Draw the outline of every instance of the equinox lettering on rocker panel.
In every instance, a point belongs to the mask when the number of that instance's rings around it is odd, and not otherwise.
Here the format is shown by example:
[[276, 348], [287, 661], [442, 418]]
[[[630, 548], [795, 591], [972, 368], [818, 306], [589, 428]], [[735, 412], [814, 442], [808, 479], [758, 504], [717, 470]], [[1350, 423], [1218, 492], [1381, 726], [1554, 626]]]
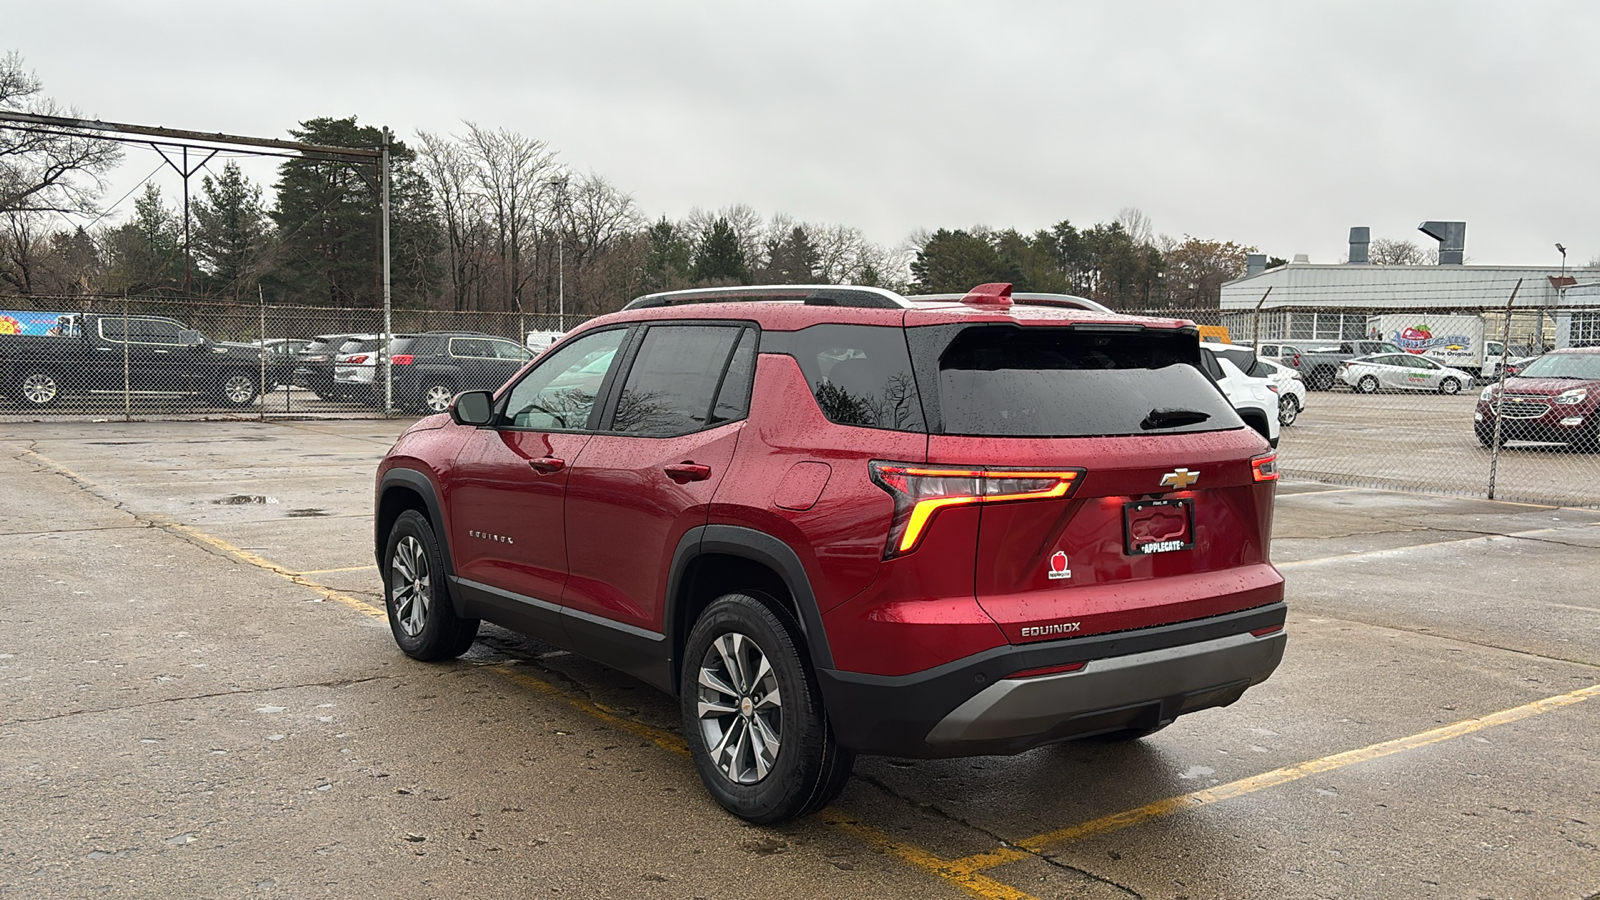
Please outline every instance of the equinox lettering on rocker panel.
[[1021, 629], [1021, 637], [1033, 637], [1076, 632], [1080, 631], [1081, 622], [1064, 622], [1040, 626], [1026, 626]]

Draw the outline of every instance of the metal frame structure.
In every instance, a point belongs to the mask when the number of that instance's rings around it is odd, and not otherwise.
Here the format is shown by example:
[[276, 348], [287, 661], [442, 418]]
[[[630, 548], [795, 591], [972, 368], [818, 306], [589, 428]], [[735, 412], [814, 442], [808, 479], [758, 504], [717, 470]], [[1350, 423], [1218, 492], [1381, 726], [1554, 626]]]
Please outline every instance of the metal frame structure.
[[[379, 169], [382, 262], [381, 285], [384, 318], [385, 394], [385, 413], [393, 411], [392, 373], [387, 362], [392, 334], [392, 286], [390, 239], [391, 131], [386, 125], [382, 129], [382, 144], [376, 148], [355, 148], [246, 136], [7, 111], [0, 111], [0, 127], [33, 133], [84, 136], [110, 141], [148, 145], [183, 178], [185, 278], [185, 294], [189, 293], [192, 264], [189, 227], [189, 179], [220, 151], [231, 150], [258, 156], [276, 156], [293, 159], [348, 161], [376, 159]], [[193, 166], [189, 166], [189, 150], [208, 153], [205, 158]], [[167, 156], [166, 148], [180, 152], [181, 165]]]

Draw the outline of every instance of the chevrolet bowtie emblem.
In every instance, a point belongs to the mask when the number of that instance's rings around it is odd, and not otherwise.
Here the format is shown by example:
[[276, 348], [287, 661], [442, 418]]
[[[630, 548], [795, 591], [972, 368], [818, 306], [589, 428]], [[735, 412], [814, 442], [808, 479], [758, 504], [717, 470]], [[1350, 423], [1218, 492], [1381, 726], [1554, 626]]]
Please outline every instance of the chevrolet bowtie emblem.
[[1198, 471], [1192, 471], [1186, 468], [1179, 468], [1164, 475], [1160, 483], [1163, 486], [1181, 490], [1195, 484], [1200, 477]]

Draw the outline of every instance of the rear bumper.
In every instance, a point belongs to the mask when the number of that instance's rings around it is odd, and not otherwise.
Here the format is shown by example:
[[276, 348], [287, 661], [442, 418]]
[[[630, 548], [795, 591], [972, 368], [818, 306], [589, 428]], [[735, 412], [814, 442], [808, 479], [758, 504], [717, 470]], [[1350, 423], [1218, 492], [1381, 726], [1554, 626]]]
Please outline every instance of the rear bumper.
[[[1019, 753], [1046, 744], [1120, 730], [1153, 728], [1186, 713], [1231, 703], [1249, 687], [1268, 678], [1281, 660], [1287, 638], [1281, 630], [1257, 638], [1251, 632], [1284, 624], [1285, 604], [1276, 604], [1191, 622], [1082, 638], [997, 648], [918, 674], [890, 677], [820, 669], [817, 675], [838, 742], [860, 752], [922, 758]], [[1084, 661], [1081, 670], [1027, 678], [1009, 678], [1015, 672]]]

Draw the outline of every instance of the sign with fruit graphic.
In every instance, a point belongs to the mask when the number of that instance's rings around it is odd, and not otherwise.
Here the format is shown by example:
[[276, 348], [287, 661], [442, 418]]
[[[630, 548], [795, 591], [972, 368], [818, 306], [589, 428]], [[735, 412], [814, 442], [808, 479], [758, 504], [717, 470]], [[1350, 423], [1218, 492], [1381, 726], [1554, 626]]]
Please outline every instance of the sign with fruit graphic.
[[12, 311], [0, 310], [0, 335], [43, 335], [52, 333], [57, 326], [59, 318], [64, 314], [57, 312]]
[[1401, 329], [1392, 336], [1393, 343], [1410, 353], [1418, 354], [1437, 349], [1458, 352], [1466, 350], [1472, 344], [1472, 337], [1465, 335], [1436, 336], [1430, 326], [1425, 322]]

